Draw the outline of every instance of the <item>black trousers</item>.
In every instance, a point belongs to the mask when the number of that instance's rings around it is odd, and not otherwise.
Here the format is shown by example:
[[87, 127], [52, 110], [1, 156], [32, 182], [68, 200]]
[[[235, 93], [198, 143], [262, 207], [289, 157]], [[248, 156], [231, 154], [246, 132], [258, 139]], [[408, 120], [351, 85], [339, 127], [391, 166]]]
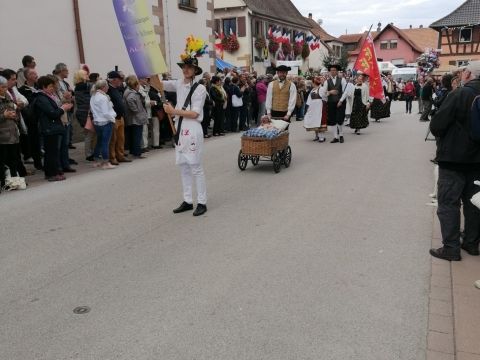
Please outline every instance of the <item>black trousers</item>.
[[473, 184], [474, 180], [480, 180], [480, 171], [473, 171], [463, 172], [446, 169], [440, 167], [439, 171], [438, 186], [438, 204], [437, 213], [441, 226], [442, 240], [445, 247], [450, 249], [454, 252], [460, 253], [460, 236], [461, 214], [461, 203], [463, 203], [464, 225], [464, 231], [465, 233], [464, 244], [478, 246], [480, 239], [480, 210], [472, 204], [470, 200], [472, 196], [480, 190], [480, 187]]
[[18, 142], [17, 144], [0, 144], [0, 178], [1, 186], [5, 186], [5, 173], [6, 167], [8, 167], [11, 177], [18, 176], [18, 157], [20, 150]]
[[337, 107], [338, 102], [327, 102], [327, 125], [332, 126], [339, 125], [343, 125], [345, 118], [346, 105], [344, 102], [341, 107]]
[[210, 126], [211, 118], [211, 108], [209, 107], [204, 107], [204, 116], [201, 125], [202, 125], [203, 133], [204, 135], [208, 135], [208, 127]]
[[225, 110], [224, 110], [222, 105], [218, 106], [215, 106], [213, 110], [214, 125], [213, 126], [213, 134], [219, 134], [224, 132], [225, 114]]
[[44, 159], [44, 171], [46, 177], [50, 177], [58, 175], [60, 171], [60, 152], [59, 143], [61, 135], [48, 135], [44, 137], [44, 152], [45, 150]]

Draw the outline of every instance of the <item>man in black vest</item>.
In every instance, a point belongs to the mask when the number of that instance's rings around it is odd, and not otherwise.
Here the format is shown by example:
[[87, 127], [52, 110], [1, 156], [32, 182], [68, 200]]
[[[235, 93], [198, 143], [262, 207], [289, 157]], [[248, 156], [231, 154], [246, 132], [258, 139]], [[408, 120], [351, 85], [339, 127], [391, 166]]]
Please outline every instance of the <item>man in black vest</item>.
[[343, 126], [345, 115], [346, 103], [339, 102], [346, 88], [347, 84], [346, 80], [338, 75], [338, 73], [341, 69], [339, 65], [333, 64], [328, 66], [330, 77], [324, 84], [325, 91], [328, 97], [327, 106], [327, 124], [331, 133], [333, 134], [334, 138], [330, 143], [344, 143], [343, 130]]

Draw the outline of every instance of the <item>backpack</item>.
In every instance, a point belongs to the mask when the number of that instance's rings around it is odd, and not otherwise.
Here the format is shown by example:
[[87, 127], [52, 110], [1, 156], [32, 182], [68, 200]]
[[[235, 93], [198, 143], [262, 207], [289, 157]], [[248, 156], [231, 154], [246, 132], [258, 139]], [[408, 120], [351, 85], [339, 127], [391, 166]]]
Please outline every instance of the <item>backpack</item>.
[[480, 95], [477, 95], [474, 99], [472, 103], [471, 111], [470, 126], [470, 136], [472, 140], [476, 142], [480, 142]]

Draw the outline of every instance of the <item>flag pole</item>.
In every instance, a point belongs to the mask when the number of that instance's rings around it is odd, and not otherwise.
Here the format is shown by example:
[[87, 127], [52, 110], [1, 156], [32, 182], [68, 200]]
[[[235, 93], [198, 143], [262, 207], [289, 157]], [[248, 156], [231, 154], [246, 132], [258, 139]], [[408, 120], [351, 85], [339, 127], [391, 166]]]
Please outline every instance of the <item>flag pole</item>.
[[[373, 24], [371, 24], [371, 25], [367, 33], [367, 34], [364, 39], [361, 46], [360, 45], [360, 49], [362, 49], [368, 37], [368, 36], [370, 33], [373, 26]], [[356, 61], [353, 68], [354, 71], [356, 66]], [[358, 60], [358, 57], [357, 58]]]

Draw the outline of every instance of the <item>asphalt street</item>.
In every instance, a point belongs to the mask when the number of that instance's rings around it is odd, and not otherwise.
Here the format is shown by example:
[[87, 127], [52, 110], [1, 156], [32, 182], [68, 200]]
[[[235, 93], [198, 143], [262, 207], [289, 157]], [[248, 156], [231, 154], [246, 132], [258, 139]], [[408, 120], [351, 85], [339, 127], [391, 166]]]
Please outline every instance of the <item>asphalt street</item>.
[[[51, 360], [70, 359], [93, 360], [320, 360], [401, 360], [425, 359], [430, 262], [428, 251], [431, 244], [433, 208], [424, 206], [433, 187], [432, 158], [435, 144], [423, 141], [427, 124], [418, 122], [418, 115], [403, 113], [403, 103], [394, 103], [392, 117], [372, 124], [358, 137], [348, 128], [343, 144], [315, 143], [299, 122], [292, 123], [290, 143], [293, 153], [291, 166], [275, 175], [271, 163], [250, 164], [243, 173], [237, 168], [240, 134], [207, 140], [204, 159], [209, 197], [207, 215], [196, 219], [189, 213], [175, 215], [171, 212], [181, 201], [181, 184], [172, 149], [157, 151], [147, 158], [110, 171], [94, 170], [77, 174], [60, 183], [42, 183], [27, 190], [0, 195], [0, 360]], [[75, 315], [74, 308], [87, 305], [89, 313]]]

